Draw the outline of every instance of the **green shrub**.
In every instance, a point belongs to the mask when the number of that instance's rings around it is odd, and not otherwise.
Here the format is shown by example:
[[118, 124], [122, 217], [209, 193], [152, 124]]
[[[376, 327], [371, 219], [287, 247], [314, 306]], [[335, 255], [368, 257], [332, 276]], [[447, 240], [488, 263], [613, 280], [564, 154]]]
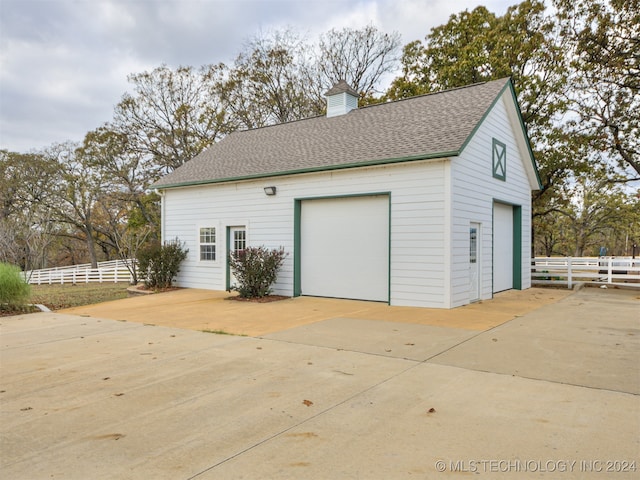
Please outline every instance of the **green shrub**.
[[139, 273], [144, 280], [145, 284], [148, 288], [159, 289], [171, 287], [173, 281], [179, 272], [181, 263], [186, 259], [188, 251], [178, 239], [164, 244], [155, 243], [141, 250], [138, 254]]
[[13, 308], [20, 307], [26, 304], [30, 296], [30, 286], [24, 280], [20, 269], [13, 265], [6, 263], [0, 263], [0, 310], [4, 307]]
[[237, 252], [230, 253], [230, 266], [239, 284], [232, 288], [238, 291], [240, 296], [244, 298], [260, 298], [268, 295], [271, 291], [270, 287], [276, 280], [278, 271], [287, 255], [282, 247], [270, 250], [264, 247], [251, 247]]

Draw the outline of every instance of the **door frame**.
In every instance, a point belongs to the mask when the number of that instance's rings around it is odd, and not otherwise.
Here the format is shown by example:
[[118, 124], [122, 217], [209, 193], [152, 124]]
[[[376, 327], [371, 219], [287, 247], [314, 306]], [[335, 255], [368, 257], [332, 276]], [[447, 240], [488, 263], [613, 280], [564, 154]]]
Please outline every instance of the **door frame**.
[[241, 229], [245, 231], [245, 241], [248, 245], [248, 230], [246, 224], [242, 225], [230, 225], [226, 226], [226, 290], [230, 292], [231, 286], [231, 280], [232, 274], [230, 266], [230, 254], [232, 249], [234, 245], [234, 240], [232, 237], [232, 231]]
[[495, 205], [500, 204], [512, 207], [513, 217], [512, 225], [513, 229], [513, 244], [512, 289], [522, 290], [522, 244], [523, 240], [522, 221], [522, 205], [494, 198], [492, 204], [492, 239], [491, 282], [492, 297], [494, 293], [494, 257], [496, 253], [494, 248], [495, 222]]

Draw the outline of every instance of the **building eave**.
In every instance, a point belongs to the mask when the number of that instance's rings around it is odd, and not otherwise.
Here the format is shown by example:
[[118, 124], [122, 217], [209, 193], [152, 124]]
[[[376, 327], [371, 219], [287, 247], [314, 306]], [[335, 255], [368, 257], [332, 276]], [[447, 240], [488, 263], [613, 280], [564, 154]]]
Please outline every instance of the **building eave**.
[[163, 190], [176, 188], [209, 185], [252, 180], [301, 174], [322, 172], [356, 168], [397, 164], [416, 161], [455, 157], [460, 155], [461, 150], [456, 151], [451, 151], [417, 155], [397, 158], [390, 158], [380, 159], [363, 162], [316, 167], [265, 173], [216, 179], [189, 181], [170, 184], [153, 185], [151, 188], [157, 190]]

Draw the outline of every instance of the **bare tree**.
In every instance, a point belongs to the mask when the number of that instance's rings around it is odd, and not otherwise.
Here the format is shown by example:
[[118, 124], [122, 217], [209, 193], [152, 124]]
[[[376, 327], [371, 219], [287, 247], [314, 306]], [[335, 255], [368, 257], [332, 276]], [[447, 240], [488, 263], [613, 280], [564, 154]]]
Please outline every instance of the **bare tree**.
[[390, 34], [382, 32], [372, 25], [360, 29], [346, 28], [339, 30], [333, 29], [320, 36], [317, 66], [320, 76], [320, 87], [326, 90], [340, 80], [344, 80], [364, 97], [380, 93], [380, 83], [385, 75], [393, 73], [399, 65], [401, 49], [401, 41], [400, 36], [396, 31]]
[[58, 162], [57, 174], [53, 187], [52, 204], [53, 220], [73, 227], [71, 235], [85, 241], [92, 268], [97, 268], [98, 261], [95, 237], [96, 231], [94, 214], [97, 207], [98, 200], [102, 192], [103, 179], [98, 176], [86, 157], [82, 155], [78, 145], [71, 142], [54, 145], [45, 153], [53, 160]]
[[229, 131], [228, 120], [217, 89], [225, 67], [221, 65], [209, 65], [196, 70], [191, 67], [180, 67], [174, 70], [166, 66], [158, 67], [152, 71], [131, 75], [128, 80], [135, 85], [135, 95], [125, 94], [116, 108], [112, 128], [128, 138], [130, 152], [148, 156], [147, 166], [156, 177], [173, 170], [192, 158]]
[[237, 127], [250, 129], [277, 123], [283, 123], [319, 114], [323, 108], [314, 95], [311, 73], [311, 62], [309, 56], [310, 47], [294, 33], [288, 29], [253, 38], [237, 57], [226, 79], [220, 83], [220, 90]]

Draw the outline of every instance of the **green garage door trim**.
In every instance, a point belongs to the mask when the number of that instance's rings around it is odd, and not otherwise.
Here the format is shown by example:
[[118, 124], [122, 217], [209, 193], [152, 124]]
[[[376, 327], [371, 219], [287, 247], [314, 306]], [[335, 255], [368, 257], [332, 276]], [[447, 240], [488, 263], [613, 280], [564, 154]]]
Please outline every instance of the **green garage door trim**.
[[294, 275], [293, 282], [293, 297], [302, 296], [301, 277], [302, 277], [301, 266], [301, 225], [302, 201], [349, 198], [358, 197], [387, 196], [389, 204], [388, 209], [389, 218], [388, 225], [388, 276], [387, 280], [388, 288], [388, 298], [387, 303], [390, 303], [391, 295], [391, 196], [391, 192], [387, 191], [381, 192], [371, 192], [355, 194], [322, 196], [298, 198], [294, 199], [294, 234], [293, 271]]
[[[494, 212], [496, 203], [504, 205], [511, 206], [513, 211], [513, 253], [512, 255], [513, 263], [512, 267], [513, 277], [512, 281], [513, 289], [522, 290], [522, 206], [520, 205], [500, 200], [493, 198], [492, 215], [492, 225], [494, 225], [495, 219]], [[493, 260], [492, 263], [491, 269], [492, 273], [492, 293], [494, 289], [494, 275]], [[493, 242], [492, 240], [492, 259], [495, 254]], [[493, 231], [495, 232], [495, 227], [493, 227]]]
[[513, 289], [522, 290], [522, 207], [519, 205], [513, 205], [513, 240], [514, 244], [513, 251]]

